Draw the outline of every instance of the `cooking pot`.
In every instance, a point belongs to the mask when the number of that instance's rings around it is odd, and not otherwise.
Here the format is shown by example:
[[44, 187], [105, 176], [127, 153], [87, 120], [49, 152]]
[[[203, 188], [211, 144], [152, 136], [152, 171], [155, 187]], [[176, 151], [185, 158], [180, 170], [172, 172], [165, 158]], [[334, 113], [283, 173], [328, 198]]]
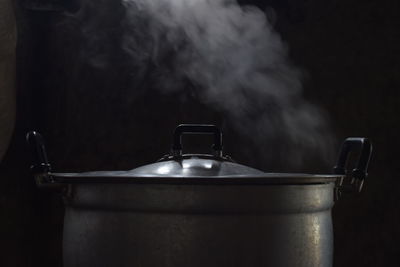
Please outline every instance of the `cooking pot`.
[[[35, 151], [35, 163], [32, 167], [39, 187], [65, 186], [65, 210], [63, 244], [64, 267], [110, 266], [133, 267], [137, 266], [200, 267], [234, 266], [241, 267], [272, 266], [295, 266], [299, 267], [322, 266], [332, 266], [333, 256], [333, 235], [331, 211], [335, 198], [343, 191], [360, 191], [365, 177], [372, 148], [367, 138], [349, 138], [344, 141], [333, 175], [324, 175], [281, 173], [267, 173], [236, 163], [222, 152], [222, 135], [219, 129], [212, 125], [180, 125], [175, 129], [171, 153], [155, 163], [127, 171], [104, 171], [80, 173], [51, 173], [41, 135], [31, 131], [26, 138]], [[182, 154], [182, 134], [210, 134], [214, 136], [213, 155]], [[357, 151], [359, 155], [355, 170], [346, 173], [347, 159], [351, 151]]]

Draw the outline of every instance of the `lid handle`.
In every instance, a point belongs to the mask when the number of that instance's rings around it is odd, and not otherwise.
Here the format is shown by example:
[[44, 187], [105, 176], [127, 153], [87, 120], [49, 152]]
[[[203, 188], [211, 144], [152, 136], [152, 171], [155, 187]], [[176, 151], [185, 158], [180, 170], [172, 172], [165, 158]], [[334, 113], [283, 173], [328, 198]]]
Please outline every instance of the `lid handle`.
[[[347, 171], [346, 167], [349, 156], [351, 152], [355, 149], [359, 149], [359, 154], [356, 166], [352, 171], [350, 185], [355, 191], [360, 192], [362, 189], [363, 183], [368, 174], [367, 171], [372, 151], [372, 144], [368, 138], [350, 137], [345, 140], [342, 145], [341, 148], [336, 166], [334, 168], [334, 173], [337, 174], [346, 175], [348, 171]], [[345, 186], [340, 185], [341, 188]]]
[[198, 124], [182, 124], [177, 126], [174, 132], [173, 136], [172, 155], [175, 156], [182, 156], [182, 134], [214, 134], [214, 143], [212, 147], [216, 156], [222, 157], [222, 133], [219, 128], [214, 125]]

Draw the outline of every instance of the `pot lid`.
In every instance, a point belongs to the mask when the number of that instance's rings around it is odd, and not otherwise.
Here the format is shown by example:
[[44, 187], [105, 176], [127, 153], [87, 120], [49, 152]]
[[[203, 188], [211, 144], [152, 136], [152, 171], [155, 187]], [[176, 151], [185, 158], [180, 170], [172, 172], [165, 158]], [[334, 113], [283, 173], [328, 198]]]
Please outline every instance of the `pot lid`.
[[[32, 170], [37, 173], [36, 177], [41, 177], [51, 182], [60, 183], [165, 183], [192, 184], [305, 184], [328, 183], [340, 180], [346, 173], [345, 168], [348, 156], [353, 146], [361, 147], [360, 157], [357, 166], [353, 171], [352, 176], [361, 183], [365, 177], [371, 151], [371, 146], [367, 138], [348, 138], [344, 143], [333, 175], [322, 175], [287, 173], [267, 173], [235, 162], [228, 156], [224, 156], [222, 152], [222, 133], [215, 125], [184, 124], [177, 127], [174, 132], [171, 153], [165, 156], [157, 162], [127, 171], [104, 171], [77, 173], [52, 173], [50, 169], [41, 135], [36, 132], [29, 133], [27, 137], [28, 141], [34, 148], [36, 160]], [[210, 134], [214, 135], [213, 154], [182, 154], [182, 138], [183, 134]]]
[[138, 168], [126, 171], [100, 171], [77, 173], [49, 173], [50, 180], [57, 183], [66, 183], [70, 184], [77, 183], [123, 183], [162, 184], [198, 184], [202, 185], [213, 184], [316, 184], [334, 182], [341, 178], [343, 175], [322, 175], [294, 173], [266, 173], [256, 169], [232, 162], [214, 159], [203, 155], [185, 155], [179, 160], [168, 160], [146, 165]]
[[205, 177], [209, 176], [213, 177], [235, 175], [260, 175], [265, 173], [262, 171], [236, 163], [227, 158], [219, 158], [209, 155], [184, 155], [180, 157], [171, 157], [165, 158], [155, 163], [143, 166], [129, 171], [129, 175], [146, 176], [162, 176], [185, 177]]

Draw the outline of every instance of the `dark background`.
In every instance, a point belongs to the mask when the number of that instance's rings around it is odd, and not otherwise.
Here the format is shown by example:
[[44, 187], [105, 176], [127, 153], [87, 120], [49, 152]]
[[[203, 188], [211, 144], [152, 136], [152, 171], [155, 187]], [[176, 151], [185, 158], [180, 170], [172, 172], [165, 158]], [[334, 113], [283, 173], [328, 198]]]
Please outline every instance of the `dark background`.
[[[135, 68], [118, 49], [123, 11], [119, 1], [101, 0], [81, 18], [73, 15], [82, 3], [75, 1], [25, 1], [16, 2], [18, 29], [17, 68], [17, 122], [11, 145], [0, 167], [0, 266], [61, 266], [62, 201], [57, 193], [38, 191], [29, 172], [30, 158], [23, 138], [27, 130], [38, 129], [45, 136], [53, 168], [58, 171], [78, 171], [133, 168], [154, 161], [168, 151], [172, 129], [182, 121], [223, 124], [223, 117], [187, 96], [187, 102], [177, 101], [177, 96], [161, 96], [151, 90], [145, 90], [146, 84], [133, 84], [133, 80], [141, 80], [146, 74]], [[400, 99], [400, 30], [399, 1], [395, 0], [285, 0], [253, 1], [240, 2], [256, 4], [276, 18], [275, 27], [290, 47], [290, 56], [293, 62], [307, 72], [304, 87], [306, 98], [324, 108], [330, 116], [332, 130], [338, 141], [348, 136], [368, 136], [374, 144], [374, 153], [365, 188], [360, 195], [346, 195], [336, 203], [333, 212], [335, 235], [335, 266], [398, 266], [400, 229], [398, 165], [397, 160], [399, 127], [397, 122]], [[224, 126], [227, 151], [239, 161], [264, 170], [291, 171], [291, 167], [279, 162], [262, 163], [260, 154], [274, 151], [257, 151], [252, 154], [238, 146], [247, 142], [229, 131], [229, 126]], [[109, 64], [99, 68], [87, 63], [93, 54], [102, 55]], [[103, 28], [95, 42], [88, 41], [82, 32]], [[319, 163], [305, 165], [296, 171], [317, 171], [324, 167]], [[94, 15], [107, 17], [101, 23], [88, 26], [87, 18]], [[141, 90], [139, 96], [131, 94], [132, 85]], [[112, 10], [107, 16], [100, 10]]]

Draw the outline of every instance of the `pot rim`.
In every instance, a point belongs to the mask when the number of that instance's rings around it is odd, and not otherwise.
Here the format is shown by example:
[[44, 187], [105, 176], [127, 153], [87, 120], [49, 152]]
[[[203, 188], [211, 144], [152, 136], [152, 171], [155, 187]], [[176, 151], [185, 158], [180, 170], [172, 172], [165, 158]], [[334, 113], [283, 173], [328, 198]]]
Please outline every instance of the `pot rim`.
[[67, 184], [96, 184], [100, 183], [119, 184], [171, 184], [194, 185], [251, 185], [255, 184], [274, 185], [297, 185], [333, 183], [342, 179], [344, 175], [319, 174], [287, 173], [271, 173], [244, 175], [203, 176], [195, 176], [185, 177], [172, 175], [168, 176], [142, 175], [129, 176], [126, 171], [115, 171], [111, 172], [103, 171], [98, 172], [78, 173], [48, 173], [49, 177], [54, 183]]

